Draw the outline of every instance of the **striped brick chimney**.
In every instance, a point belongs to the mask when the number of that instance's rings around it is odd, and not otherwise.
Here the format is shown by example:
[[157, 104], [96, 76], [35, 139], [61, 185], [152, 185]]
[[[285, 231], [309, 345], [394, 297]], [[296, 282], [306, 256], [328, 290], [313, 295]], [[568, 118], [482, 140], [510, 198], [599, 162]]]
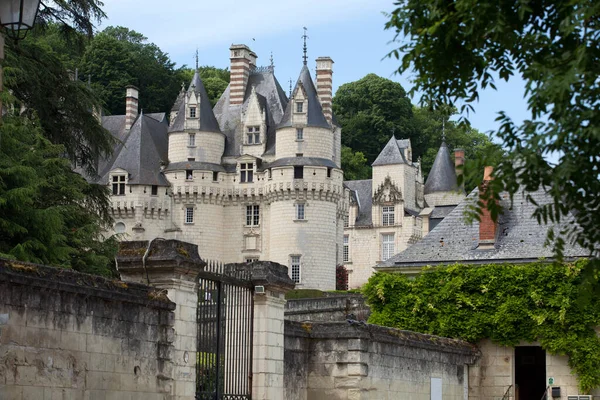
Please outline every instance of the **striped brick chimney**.
[[490, 211], [487, 208], [487, 200], [481, 196], [481, 194], [488, 190], [493, 177], [492, 178], [493, 167], [487, 165], [484, 170], [484, 178], [479, 190], [480, 190], [480, 199], [483, 204], [482, 209], [481, 220], [479, 226], [479, 248], [493, 248], [496, 238], [497, 222], [493, 221]]
[[139, 90], [134, 86], [130, 85], [126, 87], [126, 106], [125, 129], [129, 130], [138, 116], [139, 96]]
[[[455, 172], [457, 177], [463, 175], [464, 171], [465, 154], [463, 149], [455, 149], [454, 153], [455, 159]], [[464, 181], [463, 181], [460, 186], [461, 189], [464, 189]]]
[[251, 51], [249, 47], [245, 45], [232, 45], [230, 48], [230, 105], [241, 105], [243, 102], [249, 75], [251, 70], [253, 70], [256, 66], [257, 55]]
[[317, 78], [316, 76], [317, 93], [322, 107], [323, 113], [328, 122], [332, 123], [332, 79], [333, 69], [332, 69], [334, 61], [329, 57], [320, 57], [316, 59], [317, 66], [316, 69]]

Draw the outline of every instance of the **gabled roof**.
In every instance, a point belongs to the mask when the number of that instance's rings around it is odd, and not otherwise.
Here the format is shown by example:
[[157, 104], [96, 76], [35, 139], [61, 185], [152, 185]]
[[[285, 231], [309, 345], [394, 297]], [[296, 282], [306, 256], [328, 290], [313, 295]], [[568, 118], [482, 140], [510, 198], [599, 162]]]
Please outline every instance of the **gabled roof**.
[[[160, 170], [161, 163], [167, 162], [168, 154], [167, 126], [165, 122], [161, 122], [142, 113], [138, 117], [129, 131], [124, 129], [124, 116], [107, 117], [103, 117], [103, 126], [111, 132], [120, 141], [109, 160], [103, 160], [98, 168], [99, 174], [98, 183], [104, 184], [108, 183], [110, 171], [119, 168], [129, 172], [128, 183], [133, 184], [168, 186], [168, 182]], [[118, 123], [122, 117], [123, 124]]]
[[[508, 193], [502, 193], [500, 203], [503, 209], [498, 221], [496, 242], [493, 249], [478, 249], [479, 241], [479, 222], [475, 221], [470, 225], [465, 221], [465, 209], [478, 200], [478, 191], [476, 188], [426, 236], [416, 243], [377, 266], [376, 268], [383, 271], [387, 268], [407, 268], [439, 264], [450, 264], [458, 262], [474, 263], [479, 262], [519, 262], [532, 261], [542, 258], [553, 258], [552, 248], [544, 246], [548, 230], [552, 225], [540, 225], [532, 215], [536, 207], [526, 200], [527, 191], [521, 190], [514, 195], [514, 202], [511, 209]], [[585, 257], [589, 254], [579, 246], [566, 243], [564, 253], [566, 257]], [[553, 201], [551, 196], [542, 190], [529, 193], [539, 205], [547, 204]]]
[[[307, 126], [327, 128], [331, 128], [331, 127], [324, 115], [318, 96], [317, 91], [308, 68], [305, 64], [301, 71], [295, 87], [292, 93], [295, 93], [301, 87], [303, 88], [308, 102], [307, 113]], [[289, 102], [286, 107], [284, 115], [278, 127], [288, 127], [292, 126], [292, 114], [294, 105]]]
[[401, 141], [403, 146], [406, 144], [405, 141], [409, 141], [409, 146], [410, 144], [409, 139], [403, 140], [396, 140], [394, 136], [392, 136], [386, 145], [372, 164], [372, 166], [384, 165], [403, 164], [407, 164], [407, 161], [405, 157], [401, 148], [406, 148], [410, 146], [401, 147], [399, 146]]
[[[208, 96], [202, 81], [200, 78], [198, 70], [196, 70], [189, 87], [186, 95], [195, 92], [200, 102], [198, 114], [200, 122], [200, 131], [209, 132], [221, 132], [220, 128], [214, 113]], [[185, 111], [185, 101], [181, 101], [179, 107], [177, 116], [169, 129], [169, 132], [179, 132], [184, 130], [186, 114]], [[179, 101], [179, 96], [176, 102]]]
[[444, 140], [442, 143], [438, 151], [432, 167], [425, 184], [424, 189], [424, 194], [428, 194], [438, 192], [458, 191], [457, 179], [454, 166], [452, 162], [448, 148]]
[[362, 180], [344, 181], [344, 185], [351, 191], [351, 194], [359, 206], [358, 215], [354, 223], [355, 226], [372, 226], [372, 179], [368, 180]]
[[276, 78], [271, 68], [261, 68], [260, 70], [252, 71], [249, 76], [243, 104], [230, 106], [230, 87], [229, 85], [213, 109], [222, 132], [226, 135], [226, 142], [224, 156], [238, 156], [243, 142], [243, 123], [241, 120], [242, 111], [247, 108], [253, 86], [259, 97], [259, 102], [262, 108], [266, 104], [265, 108], [267, 121], [266, 147], [265, 154], [274, 154], [275, 150], [275, 128], [282, 118], [286, 107], [288, 103], [288, 99]]

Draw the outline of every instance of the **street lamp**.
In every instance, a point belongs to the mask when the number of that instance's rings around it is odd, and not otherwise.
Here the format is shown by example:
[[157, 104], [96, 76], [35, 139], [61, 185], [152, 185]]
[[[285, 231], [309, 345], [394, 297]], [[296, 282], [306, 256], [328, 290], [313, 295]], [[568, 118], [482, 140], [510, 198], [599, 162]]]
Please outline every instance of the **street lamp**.
[[27, 33], [33, 26], [39, 8], [40, 0], [0, 0], [0, 25], [5, 28], [6, 35], [10, 38], [16, 41], [25, 38]]

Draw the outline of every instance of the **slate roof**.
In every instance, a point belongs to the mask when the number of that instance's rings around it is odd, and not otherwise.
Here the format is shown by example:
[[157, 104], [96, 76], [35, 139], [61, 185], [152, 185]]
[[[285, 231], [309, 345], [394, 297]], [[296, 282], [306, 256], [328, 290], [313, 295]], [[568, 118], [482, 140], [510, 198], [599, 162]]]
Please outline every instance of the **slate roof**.
[[[202, 81], [197, 70], [196, 70], [188, 89], [188, 93], [194, 91], [200, 100], [199, 110], [198, 113], [200, 124], [200, 131], [211, 132], [221, 132], [220, 128], [214, 113], [208, 96]], [[181, 101], [179, 105], [178, 113], [169, 130], [169, 132], [180, 132], [184, 130], [185, 116], [186, 118], [185, 107], [185, 102]]]
[[457, 179], [455, 171], [455, 167], [452, 162], [448, 148], [444, 140], [442, 143], [438, 151], [432, 167], [426, 181], [424, 188], [424, 194], [429, 194], [439, 192], [458, 191]]
[[[301, 83], [306, 93], [308, 103], [307, 112], [307, 126], [327, 128], [331, 128], [324, 115], [318, 96], [317, 91], [308, 68], [305, 64], [301, 71], [295, 87], [292, 93], [295, 93], [300, 83]], [[288, 127], [292, 126], [292, 114], [294, 104], [288, 103], [283, 117], [278, 127]]]
[[372, 179], [367, 180], [361, 180], [345, 181], [344, 184], [350, 191], [354, 199], [358, 204], [358, 215], [354, 223], [355, 226], [362, 226], [367, 227], [372, 225]]
[[439, 219], [444, 218], [453, 211], [456, 207], [456, 205], [445, 205], [443, 206], [435, 206], [430, 216], [430, 219]]
[[226, 140], [224, 156], [240, 156], [240, 148], [243, 143], [243, 128], [241, 119], [242, 111], [246, 110], [253, 86], [259, 97], [259, 102], [263, 108], [266, 104], [267, 129], [265, 154], [274, 154], [275, 150], [275, 142], [276, 138], [275, 131], [277, 125], [281, 120], [288, 102], [287, 96], [277, 80], [271, 68], [267, 68], [255, 72], [251, 72], [246, 89], [243, 104], [230, 106], [230, 89], [229, 85], [217, 103], [214, 108], [214, 113], [218, 122], [222, 132], [226, 135]]
[[384, 165], [403, 164], [407, 164], [407, 161], [401, 149], [406, 148], [411, 144], [409, 139], [400, 140], [396, 140], [394, 136], [392, 136], [386, 145], [372, 164], [372, 166]]
[[[460, 262], [474, 263], [481, 262], [519, 262], [532, 261], [542, 258], [553, 258], [552, 248], [544, 246], [549, 225], [539, 225], [536, 218], [531, 218], [536, 207], [526, 201], [526, 194], [523, 190], [515, 194], [512, 208], [510, 208], [510, 200], [506, 192], [501, 195], [500, 204], [505, 212], [499, 217], [495, 247], [489, 250], [478, 249], [479, 239], [479, 223], [475, 220], [470, 226], [465, 222], [464, 213], [467, 206], [478, 200], [478, 190], [476, 189], [451, 212], [425, 237], [402, 252], [379, 264], [376, 268], [384, 271], [388, 268], [404, 268]], [[564, 253], [566, 257], [584, 257], [589, 255], [580, 246], [566, 244]], [[542, 190], [529, 193], [539, 205], [551, 203], [552, 197]]]
[[98, 168], [99, 177], [97, 183], [108, 184], [110, 171], [119, 168], [126, 170], [129, 174], [128, 183], [133, 184], [168, 186], [168, 182], [160, 170], [161, 163], [167, 162], [168, 154], [167, 126], [163, 117], [162, 123], [153, 118], [142, 113], [138, 117], [129, 131], [124, 129], [125, 121], [125, 116], [102, 117], [102, 125], [114, 135], [120, 142], [114, 150], [110, 159], [100, 161]]

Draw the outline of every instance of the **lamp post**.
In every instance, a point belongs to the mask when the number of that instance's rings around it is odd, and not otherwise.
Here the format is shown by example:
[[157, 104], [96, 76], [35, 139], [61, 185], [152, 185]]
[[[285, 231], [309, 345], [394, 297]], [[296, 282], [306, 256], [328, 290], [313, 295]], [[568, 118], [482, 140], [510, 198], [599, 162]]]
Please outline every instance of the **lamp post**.
[[[40, 0], [0, 0], [0, 25], [4, 30], [5, 34], [16, 42], [17, 41], [25, 38], [28, 31], [32, 28], [39, 9]], [[2, 64], [4, 60], [4, 36], [0, 31], [0, 94], [3, 90], [3, 75]], [[2, 102], [0, 98], [0, 120], [2, 117]]]

